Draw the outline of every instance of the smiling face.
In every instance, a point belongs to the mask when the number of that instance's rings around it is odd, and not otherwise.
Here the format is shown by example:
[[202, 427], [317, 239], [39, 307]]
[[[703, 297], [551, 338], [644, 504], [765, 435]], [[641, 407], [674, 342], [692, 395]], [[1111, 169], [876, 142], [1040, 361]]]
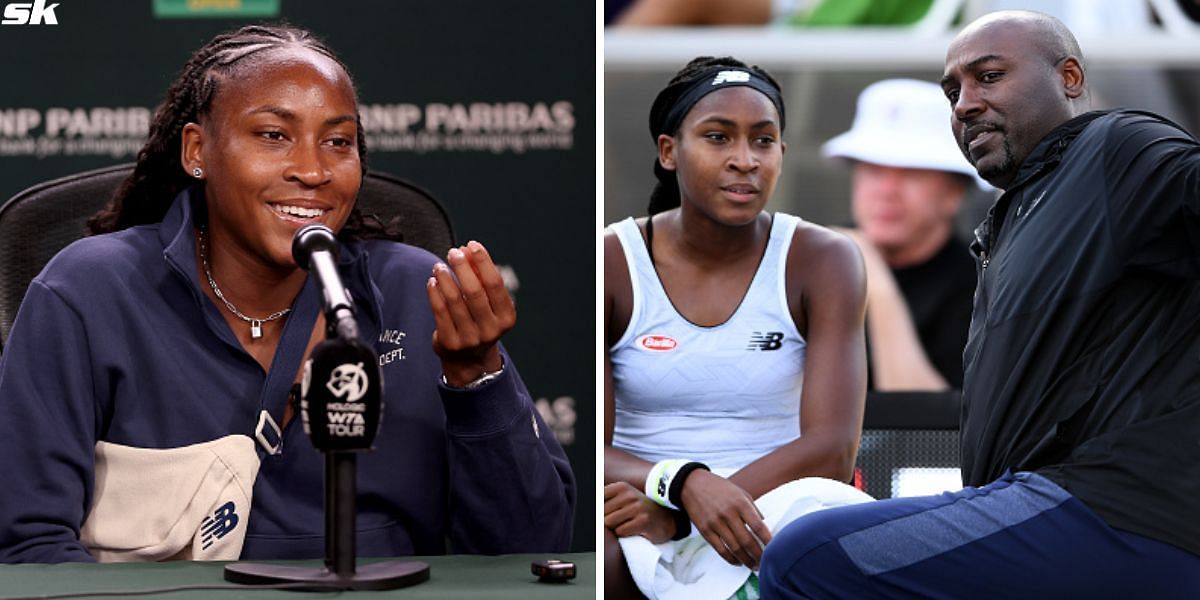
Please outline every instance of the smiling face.
[[321, 223], [338, 232], [348, 219], [361, 183], [362, 172], [357, 147], [357, 103], [349, 77], [337, 62], [313, 50], [295, 45], [264, 52], [262, 56], [250, 58], [232, 76], [221, 80], [210, 111], [200, 117], [200, 124], [186, 125], [183, 137], [183, 163], [188, 172], [196, 165], [204, 171], [210, 238], [214, 247], [226, 243], [253, 261], [275, 268], [296, 268], [290, 254], [293, 233], [305, 224]]
[[742, 225], [752, 222], [772, 195], [781, 166], [785, 146], [782, 142], [778, 112], [768, 97], [750, 87], [734, 86], [710, 93], [695, 104], [683, 120], [676, 136], [659, 136], [659, 161], [665, 169], [676, 171], [684, 210], [695, 209], [724, 225]]
[[1065, 46], [1044, 20], [1026, 16], [1000, 16], [976, 21], [959, 34], [948, 50], [942, 86], [953, 108], [952, 129], [964, 155], [984, 179], [996, 187], [1004, 188], [1012, 182], [1020, 165], [1050, 131], [1077, 114], [1075, 103], [1083, 94], [1083, 70], [1076, 56], [1068, 54]]

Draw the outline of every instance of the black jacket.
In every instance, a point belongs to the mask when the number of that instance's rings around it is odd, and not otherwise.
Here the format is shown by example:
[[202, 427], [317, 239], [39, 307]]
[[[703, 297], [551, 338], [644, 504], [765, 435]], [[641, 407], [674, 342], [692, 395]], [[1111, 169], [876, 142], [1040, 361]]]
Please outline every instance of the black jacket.
[[1051, 131], [1021, 166], [1015, 180], [978, 229], [972, 249], [978, 260], [979, 283], [964, 364], [962, 432], [963, 474], [967, 485], [984, 485], [1008, 471], [1036, 471], [1063, 486], [1114, 527], [1161, 540], [1200, 554], [1200, 144], [1181, 128], [1151, 113], [1124, 110], [1082, 115]]

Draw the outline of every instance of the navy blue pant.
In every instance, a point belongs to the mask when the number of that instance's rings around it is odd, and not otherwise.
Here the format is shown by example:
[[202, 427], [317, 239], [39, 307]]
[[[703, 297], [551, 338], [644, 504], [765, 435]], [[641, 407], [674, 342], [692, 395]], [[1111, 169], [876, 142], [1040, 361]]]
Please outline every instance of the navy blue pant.
[[1005, 476], [989, 485], [936, 496], [891, 499], [824, 510], [801, 517], [772, 539], [765, 551], [759, 576], [763, 599], [818, 598], [857, 599], [880, 598], [1164, 598], [1200, 598], [1200, 557], [1170, 544], [1111, 528], [1076, 498], [1046, 478], [1031, 472]]

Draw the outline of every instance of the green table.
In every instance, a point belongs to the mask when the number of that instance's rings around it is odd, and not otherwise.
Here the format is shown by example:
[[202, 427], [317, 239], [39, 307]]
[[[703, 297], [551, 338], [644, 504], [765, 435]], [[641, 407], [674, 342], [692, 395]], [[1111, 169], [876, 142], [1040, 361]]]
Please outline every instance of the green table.
[[[595, 599], [596, 561], [594, 552], [557, 555], [451, 556], [411, 557], [430, 564], [430, 580], [411, 587], [382, 592], [354, 592], [322, 593], [247, 589], [215, 590], [210, 589], [136, 596], [142, 598], [182, 599], [186, 598], [247, 599], [285, 598], [300, 599], [355, 595], [367, 598], [441, 599], [478, 598], [498, 599], [579, 598]], [[166, 563], [79, 564], [41, 565], [0, 565], [0, 599], [15, 597], [87, 592], [130, 591], [193, 585], [228, 585], [223, 578], [223, 563], [179, 561]], [[541, 583], [530, 572], [530, 562], [548, 558], [575, 561], [578, 573], [576, 579], [566, 583]], [[279, 563], [312, 566], [320, 565], [320, 560]], [[372, 559], [360, 559], [360, 564], [376, 562]]]

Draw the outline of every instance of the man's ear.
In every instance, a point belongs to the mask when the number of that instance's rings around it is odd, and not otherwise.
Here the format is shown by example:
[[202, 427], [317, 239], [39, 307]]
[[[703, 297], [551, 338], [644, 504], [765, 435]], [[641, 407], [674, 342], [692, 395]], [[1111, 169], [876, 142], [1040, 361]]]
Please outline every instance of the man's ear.
[[196, 123], [190, 122], [184, 126], [181, 136], [181, 168], [190, 176], [195, 176], [195, 169], [200, 168], [202, 174], [205, 167], [202, 157], [202, 152], [205, 141], [205, 135], [202, 127]]
[[1060, 74], [1063, 79], [1064, 91], [1067, 97], [1071, 99], [1075, 99], [1081, 97], [1085, 91], [1085, 74], [1081, 63], [1076, 56], [1068, 56], [1063, 61], [1059, 69]]
[[658, 159], [661, 166], [668, 171], [674, 171], [676, 168], [675, 158], [676, 140], [671, 136], [664, 134], [660, 134], [657, 139], [658, 151]]

